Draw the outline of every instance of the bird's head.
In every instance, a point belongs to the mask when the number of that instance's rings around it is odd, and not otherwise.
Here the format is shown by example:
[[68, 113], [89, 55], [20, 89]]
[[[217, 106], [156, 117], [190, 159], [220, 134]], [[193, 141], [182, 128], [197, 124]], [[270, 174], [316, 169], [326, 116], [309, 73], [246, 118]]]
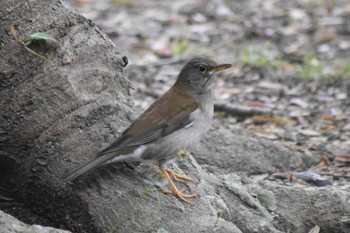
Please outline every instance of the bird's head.
[[207, 57], [195, 57], [189, 61], [183, 68], [180, 73], [176, 82], [177, 87], [181, 88], [195, 94], [201, 94], [206, 93], [211, 90], [211, 87], [214, 80], [215, 74], [219, 71], [230, 68], [233, 65], [229, 64], [219, 64], [213, 60]]

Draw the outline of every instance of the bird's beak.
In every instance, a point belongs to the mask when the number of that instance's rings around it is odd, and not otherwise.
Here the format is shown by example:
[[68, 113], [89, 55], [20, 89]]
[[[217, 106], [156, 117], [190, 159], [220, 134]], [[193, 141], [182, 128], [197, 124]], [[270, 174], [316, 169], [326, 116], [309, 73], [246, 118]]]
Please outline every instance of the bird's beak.
[[211, 73], [215, 73], [220, 71], [226, 69], [230, 68], [232, 65], [233, 64], [220, 64], [214, 67], [210, 70]]

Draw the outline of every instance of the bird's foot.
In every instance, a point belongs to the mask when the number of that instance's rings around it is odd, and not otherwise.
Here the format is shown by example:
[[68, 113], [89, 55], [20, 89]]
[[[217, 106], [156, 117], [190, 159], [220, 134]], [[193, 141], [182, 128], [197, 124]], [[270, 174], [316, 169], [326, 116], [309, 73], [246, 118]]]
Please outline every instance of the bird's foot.
[[164, 169], [167, 174], [176, 181], [181, 183], [192, 182], [193, 180], [192, 178], [185, 176], [187, 175], [177, 173], [169, 169]]
[[162, 192], [165, 194], [171, 194], [175, 196], [186, 203], [189, 203], [188, 198], [197, 198], [198, 196], [198, 194], [183, 194], [184, 190], [178, 190], [177, 188], [174, 190], [163, 190]]
[[183, 194], [184, 190], [178, 190], [171, 178], [172, 177], [174, 177], [175, 180], [182, 180], [179, 182], [192, 181], [192, 179], [186, 176], [178, 174], [168, 169], [163, 169], [162, 172], [167, 180], [170, 186], [170, 190], [163, 190], [163, 193], [166, 194], [171, 194], [175, 196], [186, 203], [190, 203], [189, 202], [187, 199], [191, 198], [195, 198], [199, 196], [196, 194]]

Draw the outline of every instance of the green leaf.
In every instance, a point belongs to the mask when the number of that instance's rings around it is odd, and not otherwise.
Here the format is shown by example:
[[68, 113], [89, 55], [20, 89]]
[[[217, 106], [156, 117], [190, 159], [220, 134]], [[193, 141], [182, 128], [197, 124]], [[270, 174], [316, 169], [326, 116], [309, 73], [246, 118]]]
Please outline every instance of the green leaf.
[[265, 67], [279, 68], [283, 65], [283, 61], [281, 57], [282, 56], [276, 55], [266, 56], [262, 55], [257, 52], [248, 50], [244, 50], [240, 58], [241, 62], [245, 65], [252, 67], [262, 68]]
[[170, 47], [172, 51], [175, 55], [180, 55], [184, 53], [188, 48], [189, 47], [189, 43], [187, 39], [183, 39], [185, 40], [179, 40], [181, 41], [177, 40], [177, 41], [171, 43], [170, 46]]
[[57, 42], [53, 37], [46, 33], [41, 32], [37, 32], [37, 33], [32, 34], [26, 37], [27, 42], [28, 41], [37, 40], [50, 40], [56, 42]]
[[25, 49], [34, 55], [48, 62], [53, 65], [55, 64], [44, 56], [40, 54], [39, 54], [33, 50], [29, 48], [26, 46], [24, 46]]
[[339, 69], [339, 71], [335, 73], [335, 75], [342, 76], [344, 76], [349, 77], [350, 73], [350, 60], [348, 61], [347, 62], [347, 63]]

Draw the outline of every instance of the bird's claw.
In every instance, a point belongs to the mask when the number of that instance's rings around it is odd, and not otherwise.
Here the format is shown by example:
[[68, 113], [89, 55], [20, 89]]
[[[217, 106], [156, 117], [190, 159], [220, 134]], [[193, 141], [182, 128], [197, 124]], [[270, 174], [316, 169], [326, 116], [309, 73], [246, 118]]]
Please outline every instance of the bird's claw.
[[183, 194], [184, 190], [180, 190], [182, 191], [175, 189], [177, 190], [163, 190], [162, 192], [165, 194], [171, 194], [175, 196], [186, 203], [190, 204], [188, 203], [190, 202], [186, 199], [193, 198], [197, 198], [198, 196], [198, 194]]

